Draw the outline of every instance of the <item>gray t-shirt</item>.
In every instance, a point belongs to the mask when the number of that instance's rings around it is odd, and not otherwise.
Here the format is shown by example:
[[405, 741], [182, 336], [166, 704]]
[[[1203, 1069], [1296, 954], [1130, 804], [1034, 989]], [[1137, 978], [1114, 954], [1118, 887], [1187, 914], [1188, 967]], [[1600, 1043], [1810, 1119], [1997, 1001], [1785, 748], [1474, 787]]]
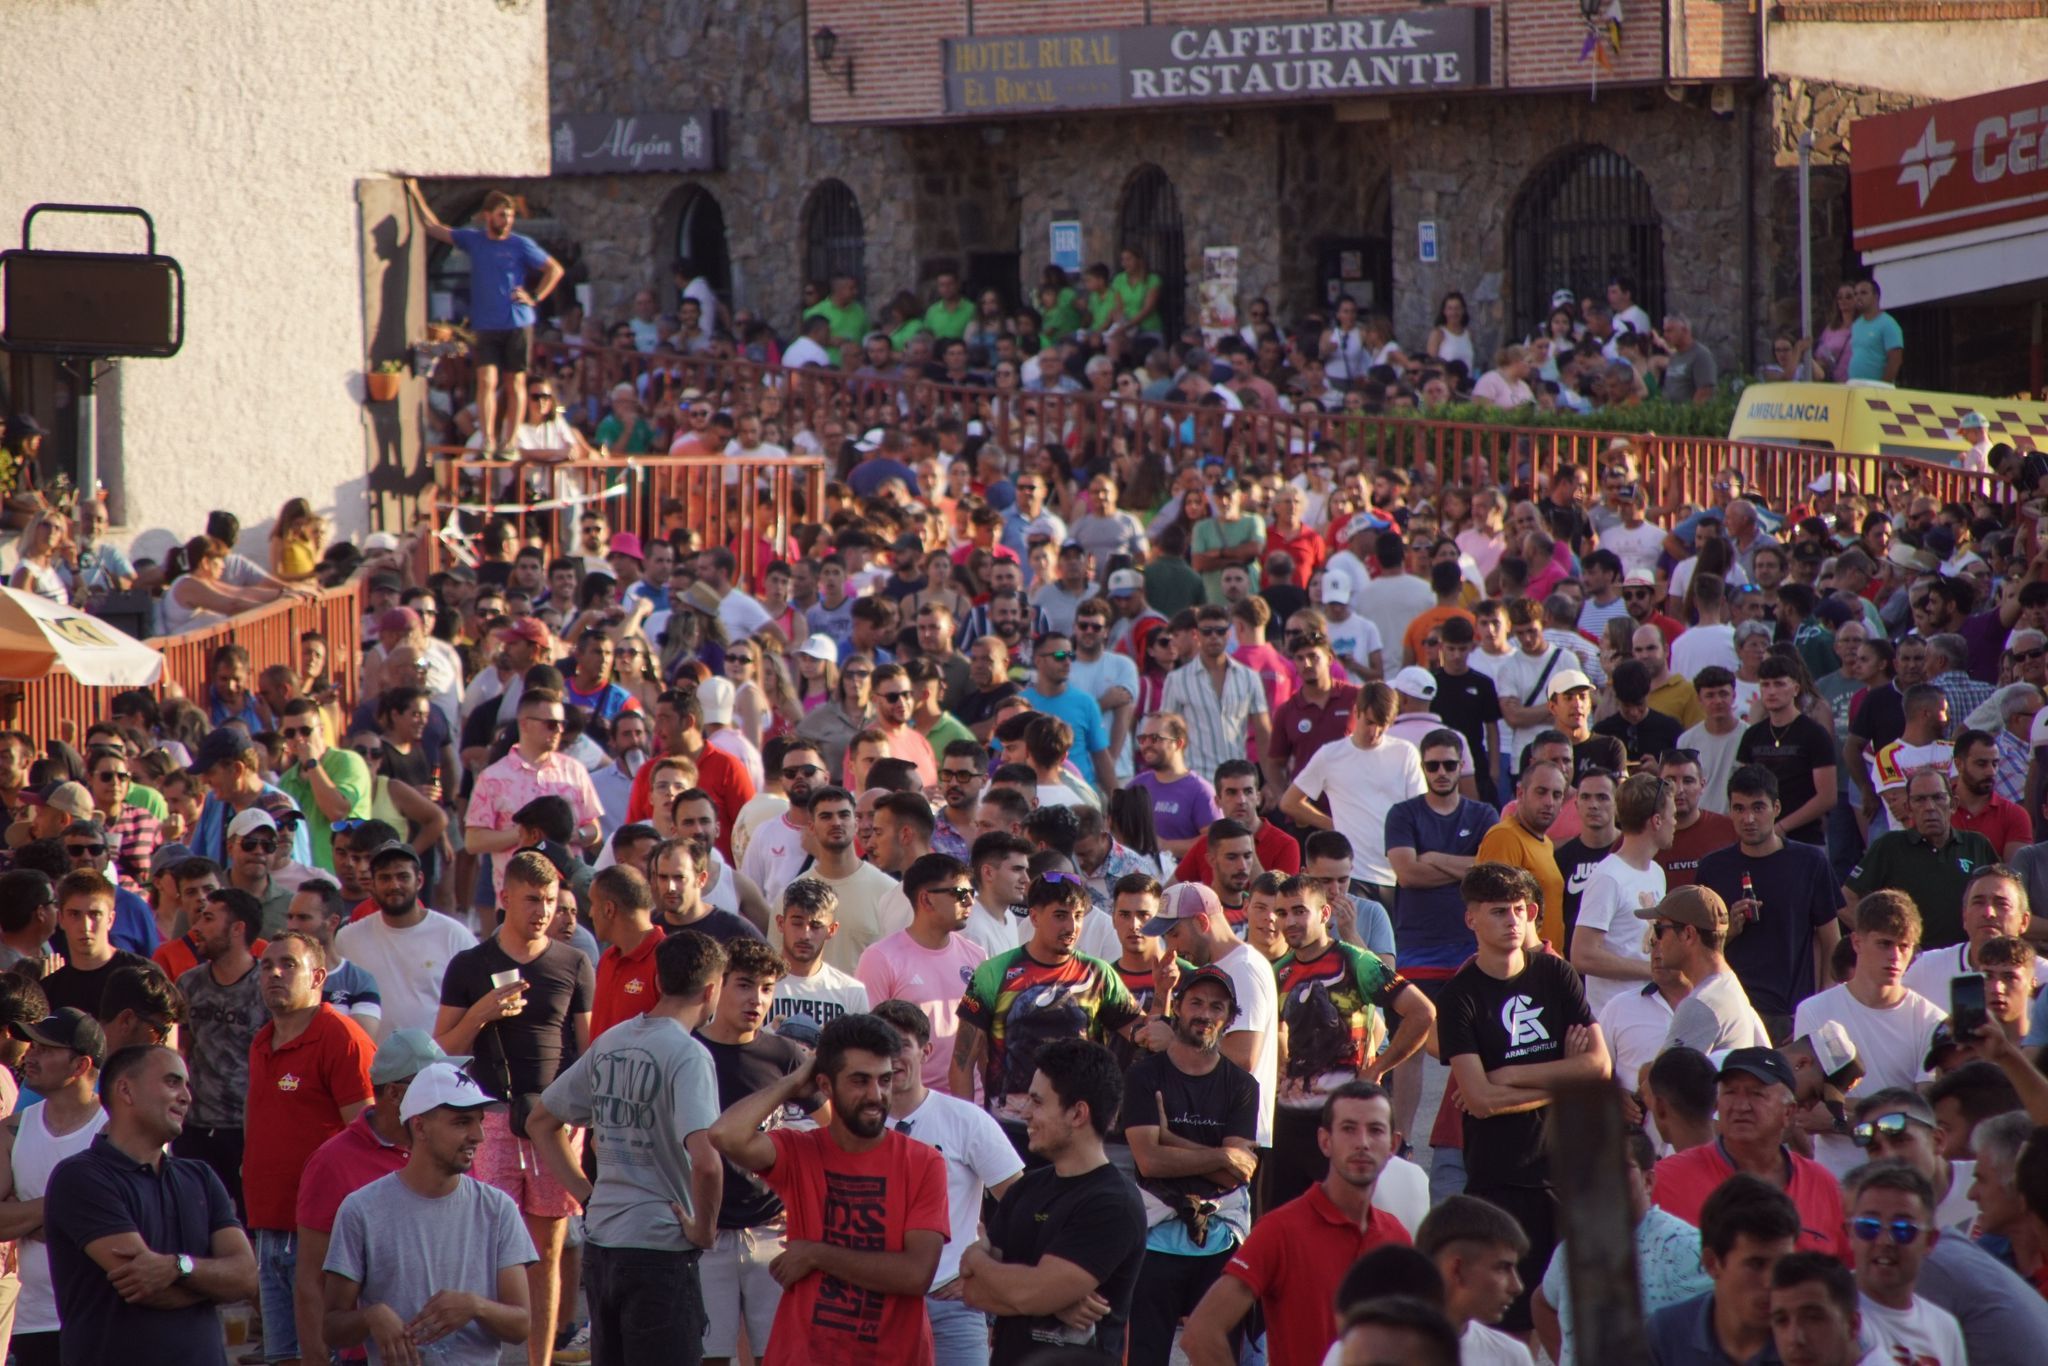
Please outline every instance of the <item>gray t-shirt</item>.
[[691, 1248], [671, 1208], [671, 1201], [694, 1215], [691, 1194], [692, 1164], [684, 1144], [691, 1134], [708, 1129], [720, 1113], [716, 1076], [709, 1051], [675, 1020], [645, 1014], [611, 1026], [543, 1092], [543, 1102], [551, 1115], [591, 1130], [598, 1157], [598, 1175], [585, 1216], [589, 1239], [603, 1247], [682, 1251]]
[[1743, 1047], [1771, 1047], [1771, 1039], [1734, 973], [1723, 971], [1703, 976], [1675, 1009], [1663, 1049], [1682, 1046], [1704, 1053]]
[[1702, 389], [1713, 390], [1717, 384], [1718, 372], [1713, 356], [1705, 347], [1696, 343], [1686, 351], [1673, 353], [1669, 358], [1662, 387], [1665, 396], [1676, 402], [1691, 402], [1696, 391]]
[[[465, 1176], [451, 1195], [434, 1200], [417, 1194], [394, 1172], [348, 1195], [340, 1204], [323, 1268], [360, 1285], [360, 1304], [385, 1303], [409, 1323], [436, 1293], [445, 1289], [470, 1292], [495, 1300], [499, 1271], [538, 1260], [516, 1205], [509, 1194]], [[496, 1366], [503, 1346], [473, 1321], [432, 1346], [430, 1358], [440, 1366]], [[383, 1359], [373, 1341], [367, 1345], [371, 1366], [383, 1366]]]
[[182, 975], [176, 984], [187, 1002], [188, 1059], [192, 1099], [187, 1124], [201, 1128], [242, 1128], [244, 1122], [249, 1076], [249, 1052], [256, 1034], [270, 1018], [260, 996], [260, 971], [253, 965], [239, 980], [224, 986], [216, 981], [209, 963], [202, 963]]

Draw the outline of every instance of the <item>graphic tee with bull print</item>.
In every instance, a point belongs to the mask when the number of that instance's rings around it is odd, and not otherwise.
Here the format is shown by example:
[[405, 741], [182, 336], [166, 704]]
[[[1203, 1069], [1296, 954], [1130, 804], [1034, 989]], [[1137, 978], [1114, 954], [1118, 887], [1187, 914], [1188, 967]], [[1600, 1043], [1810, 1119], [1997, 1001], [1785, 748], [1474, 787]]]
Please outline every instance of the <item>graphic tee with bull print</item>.
[[1309, 960], [1292, 951], [1275, 963], [1280, 1017], [1286, 1029], [1287, 1050], [1277, 1098], [1279, 1106], [1296, 1109], [1321, 1107], [1327, 1093], [1355, 1076], [1371, 1053], [1376, 1053], [1386, 1033], [1380, 1012], [1386, 1009], [1402, 984], [1376, 955], [1348, 942], [1334, 941]]
[[980, 1030], [988, 1039], [987, 1085], [990, 1107], [997, 1118], [1022, 1123], [1025, 1117], [1024, 1103], [1040, 1048], [1059, 1039], [1083, 1038], [1100, 1043], [1143, 1014], [1112, 965], [1078, 952], [1059, 965], [1042, 964], [1021, 947], [985, 960], [972, 975], [958, 1010], [958, 1020]]
[[[1437, 1002], [1442, 1057], [1447, 1064], [1459, 1054], [1475, 1054], [1487, 1072], [1510, 1065], [1562, 1061], [1569, 1027], [1594, 1023], [1579, 974], [1559, 956], [1547, 952], [1527, 955], [1523, 970], [1511, 978], [1497, 979], [1483, 971], [1476, 960], [1467, 963], [1447, 984]], [[1546, 1154], [1547, 1106], [1522, 1113], [1464, 1119], [1464, 1146], [1469, 1189], [1549, 1187], [1550, 1181]]]

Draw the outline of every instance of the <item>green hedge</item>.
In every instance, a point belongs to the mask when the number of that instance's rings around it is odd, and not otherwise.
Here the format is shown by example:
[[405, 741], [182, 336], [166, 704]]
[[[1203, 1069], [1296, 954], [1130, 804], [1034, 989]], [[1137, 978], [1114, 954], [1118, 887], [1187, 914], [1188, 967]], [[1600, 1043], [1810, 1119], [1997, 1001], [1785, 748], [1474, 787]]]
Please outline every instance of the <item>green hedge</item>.
[[1631, 407], [1602, 409], [1586, 415], [1564, 410], [1547, 412], [1531, 407], [1509, 410], [1476, 403], [1456, 403], [1422, 411], [1419, 416], [1433, 420], [1505, 426], [1622, 432], [1652, 432], [1665, 436], [1727, 437], [1737, 406], [1736, 395], [1724, 392], [1708, 403], [1695, 404], [1656, 399]]

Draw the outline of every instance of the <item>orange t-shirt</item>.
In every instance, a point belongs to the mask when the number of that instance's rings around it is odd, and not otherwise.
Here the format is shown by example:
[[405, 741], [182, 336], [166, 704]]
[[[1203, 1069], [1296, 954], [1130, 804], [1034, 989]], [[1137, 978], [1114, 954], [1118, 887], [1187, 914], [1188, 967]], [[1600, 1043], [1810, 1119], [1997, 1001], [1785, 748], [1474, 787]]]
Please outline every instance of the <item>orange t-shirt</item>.
[[1407, 661], [1420, 665], [1422, 661], [1422, 642], [1430, 630], [1434, 629], [1450, 618], [1461, 617], [1476, 624], [1476, 619], [1471, 612], [1462, 607], [1432, 607], [1415, 618], [1404, 633], [1403, 644]]

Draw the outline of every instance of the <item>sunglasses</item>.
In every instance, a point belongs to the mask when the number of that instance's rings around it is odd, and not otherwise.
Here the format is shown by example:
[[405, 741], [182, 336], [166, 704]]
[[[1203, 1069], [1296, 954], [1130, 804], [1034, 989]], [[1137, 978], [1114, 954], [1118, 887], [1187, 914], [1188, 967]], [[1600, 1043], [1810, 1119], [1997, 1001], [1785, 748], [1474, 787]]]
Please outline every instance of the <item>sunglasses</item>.
[[1058, 662], [1070, 662], [1076, 657], [1073, 651], [1047, 651], [1039, 654], [1038, 658], [1052, 660]]
[[935, 897], [950, 897], [956, 905], [963, 906], [968, 905], [973, 899], [975, 894], [972, 887], [952, 887], [926, 888], [927, 893]]
[[883, 702], [894, 703], [907, 701], [911, 694], [908, 689], [886, 693], [876, 693], [876, 699]]
[[283, 729], [279, 732], [282, 738], [289, 740], [290, 739], [308, 737], [313, 733], [313, 728], [309, 726]]
[[1214, 637], [1227, 636], [1230, 632], [1230, 626], [1212, 626], [1198, 627], [1200, 635]]
[[1622, 596], [1627, 600], [1647, 600], [1654, 596], [1654, 590], [1646, 588], [1629, 588], [1622, 590]]
[[1880, 1136], [1890, 1139], [1902, 1137], [1912, 1124], [1921, 1124], [1926, 1128], [1925, 1122], [1903, 1112], [1896, 1112], [1857, 1124], [1851, 1131], [1852, 1142], [1859, 1148], [1870, 1148]]
[[965, 783], [974, 781], [984, 776], [979, 770], [945, 769], [939, 769], [938, 775], [942, 782], [950, 782]]
[[2037, 648], [2022, 652], [2013, 652], [2012, 657], [2015, 661], [2024, 662], [2029, 662], [2048, 656], [2048, 648]]
[[553, 733], [560, 733], [565, 727], [565, 720], [561, 718], [533, 716], [520, 718], [541, 726]]
[[1915, 1221], [1901, 1217], [1885, 1221], [1873, 1216], [1859, 1216], [1849, 1220], [1849, 1228], [1859, 1240], [1868, 1243], [1876, 1243], [1882, 1234], [1888, 1234], [1894, 1243], [1901, 1246], [1909, 1245], [1917, 1241], [1922, 1232], [1922, 1226]]
[[[94, 774], [94, 780], [113, 783], [125, 783], [133, 781], [129, 772], [110, 770]], [[2035, 652], [2037, 656], [2041, 652]]]
[[824, 771], [821, 766], [809, 764], [785, 766], [780, 770], [785, 780], [795, 780], [808, 775], [820, 773]]
[[1106, 629], [1106, 623], [1098, 620], [1088, 619], [1077, 619], [1075, 626], [1076, 632], [1093, 631], [1100, 631]]
[[850, 669], [843, 672], [842, 677], [847, 680], [856, 681], [864, 680], [872, 677], [874, 671], [870, 669]]
[[1660, 939], [1666, 932], [1677, 932], [1681, 928], [1676, 923], [1661, 921], [1653, 921], [1651, 925], [1651, 932], [1654, 939]]
[[66, 844], [67, 853], [73, 856], [88, 856], [96, 858], [105, 855], [108, 846], [103, 843], [96, 843], [88, 844]]
[[1447, 772], [1454, 773], [1459, 770], [1460, 764], [1458, 760], [1442, 760], [1434, 761], [1424, 760], [1421, 765], [1426, 772]]
[[241, 838], [240, 847], [244, 852], [267, 854], [274, 853], [278, 847], [278, 842], [274, 836], [262, 835], [251, 835]]

